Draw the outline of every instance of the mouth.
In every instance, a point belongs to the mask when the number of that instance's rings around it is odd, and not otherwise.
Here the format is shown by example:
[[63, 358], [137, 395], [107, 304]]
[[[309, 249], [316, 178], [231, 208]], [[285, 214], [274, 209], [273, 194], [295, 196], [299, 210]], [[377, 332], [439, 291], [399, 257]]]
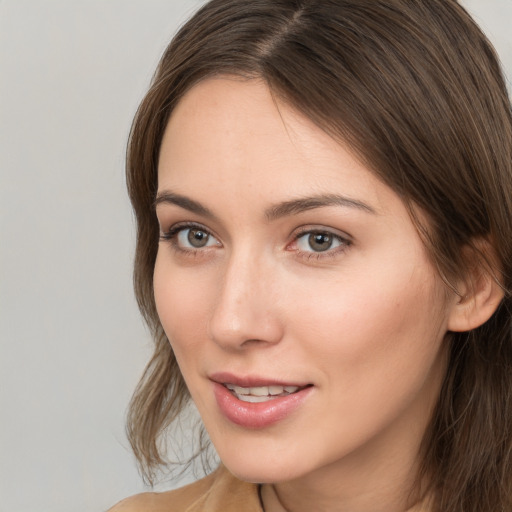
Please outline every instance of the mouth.
[[210, 379], [213, 384], [213, 392], [220, 411], [228, 421], [239, 426], [250, 429], [257, 429], [266, 428], [278, 423], [290, 416], [308, 400], [314, 386], [309, 383], [305, 385], [297, 382], [277, 381], [271, 378], [253, 376], [236, 376], [227, 372], [210, 375]]
[[310, 386], [279, 385], [275, 385], [251, 387], [244, 387], [229, 383], [223, 383], [222, 385], [231, 392], [232, 395], [240, 401], [252, 403], [261, 403], [266, 402], [291, 395], [300, 391]]

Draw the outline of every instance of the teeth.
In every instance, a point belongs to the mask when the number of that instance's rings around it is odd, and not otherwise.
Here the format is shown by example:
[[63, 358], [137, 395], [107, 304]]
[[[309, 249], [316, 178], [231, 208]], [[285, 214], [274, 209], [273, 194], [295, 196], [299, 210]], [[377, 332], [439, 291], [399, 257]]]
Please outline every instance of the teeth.
[[246, 388], [234, 385], [226, 382], [225, 386], [230, 390], [241, 400], [248, 402], [254, 403], [266, 401], [270, 399], [289, 394], [294, 393], [300, 389], [298, 386], [281, 386], [277, 385], [254, 387]]
[[230, 384], [225, 384], [225, 385], [229, 390], [233, 391], [238, 395], [246, 395], [250, 394], [250, 388], [244, 388]]
[[271, 400], [272, 400], [276, 397], [262, 396], [245, 395], [242, 395], [238, 396], [239, 400], [246, 402], [254, 403], [258, 403], [265, 402]]
[[267, 396], [270, 394], [270, 390], [268, 386], [264, 386], [262, 387], [251, 387], [250, 390], [250, 394], [254, 396], [262, 397], [263, 396]]

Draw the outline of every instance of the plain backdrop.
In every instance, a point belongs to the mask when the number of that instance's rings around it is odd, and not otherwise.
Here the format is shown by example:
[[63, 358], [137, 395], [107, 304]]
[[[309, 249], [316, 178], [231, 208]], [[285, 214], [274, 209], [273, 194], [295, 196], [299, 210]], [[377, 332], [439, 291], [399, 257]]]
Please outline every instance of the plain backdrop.
[[[150, 353], [150, 341], [136, 307], [130, 283], [135, 229], [124, 183], [124, 151], [131, 120], [161, 54], [176, 29], [203, 1], [197, 0], [0, 0], [0, 512], [69, 512], [104, 511], [121, 498], [144, 490], [124, 435], [124, 416], [128, 400]], [[494, 42], [510, 77], [512, 73], [512, 0], [465, 0], [467, 6]]]

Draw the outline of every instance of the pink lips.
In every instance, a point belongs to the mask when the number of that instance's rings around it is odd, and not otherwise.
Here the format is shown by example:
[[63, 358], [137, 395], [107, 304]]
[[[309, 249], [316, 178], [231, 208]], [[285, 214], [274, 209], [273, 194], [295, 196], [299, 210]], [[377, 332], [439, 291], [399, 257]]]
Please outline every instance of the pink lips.
[[[312, 386], [304, 386], [303, 384], [287, 383], [256, 377], [238, 377], [224, 373], [219, 373], [211, 376], [215, 398], [222, 414], [230, 421], [235, 424], [246, 428], [255, 429], [265, 428], [285, 419], [303, 403], [312, 390]], [[274, 398], [265, 402], [255, 403], [246, 402], [238, 399], [232, 392], [223, 385], [227, 383], [242, 387], [277, 386], [299, 386], [299, 390], [291, 394]]]

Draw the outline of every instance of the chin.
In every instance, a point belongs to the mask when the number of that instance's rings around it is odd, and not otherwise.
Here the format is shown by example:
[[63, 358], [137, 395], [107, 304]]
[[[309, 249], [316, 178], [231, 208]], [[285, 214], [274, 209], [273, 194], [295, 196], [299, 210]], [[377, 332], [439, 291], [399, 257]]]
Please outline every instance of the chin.
[[270, 462], [269, 462], [263, 460], [254, 464], [232, 464], [223, 462], [229, 471], [240, 480], [252, 483], [258, 483], [262, 484], [267, 483], [277, 483], [292, 480], [300, 476], [300, 473], [288, 471], [286, 467], [269, 467]]
[[221, 449], [219, 454], [222, 462], [232, 474], [241, 480], [253, 483], [275, 483], [293, 480], [308, 473], [311, 469], [311, 466], [306, 467], [301, 460], [297, 460], [296, 454], [290, 453], [280, 453], [273, 450], [264, 450], [255, 446], [251, 449], [237, 449], [234, 447], [225, 451]]

